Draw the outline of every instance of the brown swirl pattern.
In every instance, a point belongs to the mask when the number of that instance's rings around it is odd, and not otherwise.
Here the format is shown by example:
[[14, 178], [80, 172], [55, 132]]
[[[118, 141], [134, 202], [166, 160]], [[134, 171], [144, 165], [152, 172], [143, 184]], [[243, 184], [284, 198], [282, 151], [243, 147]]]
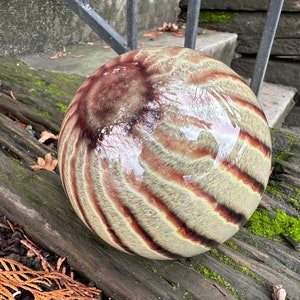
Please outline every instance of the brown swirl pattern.
[[239, 229], [252, 214], [258, 205], [267, 183], [271, 165], [271, 143], [268, 125], [259, 103], [250, 89], [240, 77], [227, 66], [215, 59], [193, 50], [179, 47], [140, 48], [120, 56], [103, 66], [83, 84], [71, 102], [62, 125], [59, 140], [59, 165], [64, 188], [76, 212], [87, 226], [109, 244], [123, 251], [154, 259], [172, 259], [197, 255], [227, 240]]

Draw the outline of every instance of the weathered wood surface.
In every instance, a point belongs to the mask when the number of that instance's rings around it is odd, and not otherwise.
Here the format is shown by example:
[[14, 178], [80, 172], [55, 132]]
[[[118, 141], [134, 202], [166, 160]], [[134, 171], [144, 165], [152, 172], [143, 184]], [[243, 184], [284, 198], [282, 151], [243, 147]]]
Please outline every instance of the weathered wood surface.
[[[43, 171], [33, 172], [30, 167], [38, 156], [43, 156], [48, 152], [56, 153], [55, 144], [41, 145], [37, 139], [42, 130], [47, 129], [57, 133], [64, 114], [58, 107], [69, 101], [84, 78], [68, 77], [31, 70], [21, 63], [5, 58], [0, 58], [0, 73], [2, 84], [0, 95], [0, 210], [13, 221], [19, 223], [33, 240], [62, 256], [66, 256], [69, 263], [77, 270], [95, 282], [111, 299], [230, 299], [271, 299], [271, 289], [273, 284], [282, 284], [287, 291], [289, 299], [299, 299], [300, 271], [300, 252], [296, 251], [284, 242], [275, 242], [255, 235], [245, 228], [236, 234], [229, 242], [201, 256], [175, 261], [153, 261], [121, 253], [102, 242], [85, 227], [74, 213], [64, 193], [58, 173]], [[289, 203], [284, 197], [265, 195], [262, 206], [274, 211], [279, 207], [295, 217], [299, 217], [299, 196], [296, 191], [300, 188], [299, 178], [300, 160], [300, 138], [280, 132], [273, 132], [275, 168], [270, 183], [283, 189], [283, 194], [292, 194], [298, 205]], [[32, 136], [18, 121], [32, 126], [37, 136]], [[282, 161], [278, 159], [282, 151], [286, 151], [288, 160]], [[11, 89], [17, 99], [11, 99]], [[289, 190], [292, 185], [296, 190]]]

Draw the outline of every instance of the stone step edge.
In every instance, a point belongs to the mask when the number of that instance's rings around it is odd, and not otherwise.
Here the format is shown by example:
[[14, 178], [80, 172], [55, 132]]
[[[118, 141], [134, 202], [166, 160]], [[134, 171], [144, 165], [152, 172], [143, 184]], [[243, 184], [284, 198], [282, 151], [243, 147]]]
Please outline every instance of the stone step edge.
[[[115, 52], [101, 41], [100, 40], [93, 43], [87, 43], [79, 45], [70, 45], [58, 50], [57, 52], [53, 51], [46, 53], [40, 53], [17, 57], [22, 61], [26, 63], [27, 65], [36, 69], [43, 69], [49, 71], [59, 72], [71, 74], [77, 74], [85, 76], [91, 75], [99, 67], [117, 56], [117, 53]], [[211, 31], [207, 30], [198, 34], [196, 42], [196, 50], [212, 56], [229, 65], [235, 54], [235, 51], [237, 39], [237, 34], [231, 33]], [[165, 33], [158, 34], [153, 38], [142, 36], [144, 35], [139, 36], [138, 47], [148, 47], [165, 45], [170, 46], [184, 46], [184, 36], [176, 36], [169, 32], [163, 32]]]
[[263, 82], [261, 89], [258, 96], [258, 99], [260, 102], [269, 124], [270, 128], [280, 128], [284, 120], [290, 111], [291, 111], [295, 104], [294, 98], [298, 90], [294, 87], [271, 83]]

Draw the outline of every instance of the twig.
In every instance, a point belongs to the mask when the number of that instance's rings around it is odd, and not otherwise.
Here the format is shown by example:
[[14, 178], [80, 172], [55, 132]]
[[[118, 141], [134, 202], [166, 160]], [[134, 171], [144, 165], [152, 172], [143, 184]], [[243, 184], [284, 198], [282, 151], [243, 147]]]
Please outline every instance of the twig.
[[45, 257], [41, 254], [39, 250], [37, 250], [34, 244], [28, 239], [26, 240], [24, 239], [19, 241], [25, 246], [38, 257], [41, 261], [42, 266], [45, 271], [50, 271], [48, 270], [55, 271], [55, 268], [50, 264], [48, 262]]

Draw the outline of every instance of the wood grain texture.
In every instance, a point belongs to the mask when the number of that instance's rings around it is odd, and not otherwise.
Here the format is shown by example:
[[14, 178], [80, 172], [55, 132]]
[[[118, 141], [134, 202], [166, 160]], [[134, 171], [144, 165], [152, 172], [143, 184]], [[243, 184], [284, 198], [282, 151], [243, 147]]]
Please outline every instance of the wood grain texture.
[[[116, 250], [101, 241], [84, 226], [74, 212], [67, 199], [63, 190], [58, 173], [50, 173], [45, 171], [33, 172], [30, 168], [36, 157], [54, 150], [38, 143], [37, 139], [30, 138], [22, 128], [17, 127], [10, 111], [1, 109], [0, 144], [0, 210], [14, 222], [18, 222], [32, 239], [61, 256], [66, 256], [69, 263], [77, 270], [95, 282], [99, 288], [103, 289], [105, 294], [113, 299], [202, 299], [221, 300], [226, 299], [269, 300], [271, 296], [271, 285], [282, 284], [287, 290], [289, 299], [299, 300], [300, 253], [294, 250], [284, 243], [276, 242], [256, 236], [244, 228], [230, 240], [238, 247], [235, 251], [228, 245], [219, 246], [217, 250], [189, 259], [183, 259], [176, 261], [154, 261], [131, 256]], [[281, 187], [284, 194], [300, 198], [289, 189], [285, 181], [289, 178], [299, 190], [299, 171], [300, 161], [299, 136], [293, 135], [297, 142], [291, 143], [291, 133], [276, 131], [272, 132], [273, 150], [276, 156], [281, 150], [290, 153], [288, 161], [274, 161], [275, 170], [271, 178], [271, 183]], [[33, 113], [37, 99], [23, 90], [28, 90], [29, 78], [18, 82], [21, 74], [16, 74], [12, 66], [10, 74], [16, 78], [6, 81], [7, 90], [13, 89], [18, 101], [23, 101], [21, 94], [26, 95], [30, 100], [26, 106]], [[273, 211], [280, 207], [291, 215], [298, 216], [299, 212], [284, 198], [268, 194], [263, 199], [262, 205]], [[252, 270], [263, 281], [261, 282], [217, 258], [218, 252], [232, 258], [239, 264]], [[198, 272], [204, 265], [227, 283], [224, 287], [216, 277], [210, 279]], [[72, 89], [74, 94], [78, 86], [71, 82], [60, 89], [70, 94]], [[11, 156], [10, 150], [18, 154], [18, 160]], [[0, 91], [0, 103], [3, 99], [3, 91]], [[51, 78], [52, 74], [48, 76], [44, 73], [45, 79]], [[50, 94], [44, 91], [44, 99]], [[61, 123], [59, 115], [55, 123]], [[64, 101], [65, 97], [59, 96], [60, 101]], [[234, 290], [229, 291], [229, 283]], [[28, 68], [26, 72], [33, 72]]]

